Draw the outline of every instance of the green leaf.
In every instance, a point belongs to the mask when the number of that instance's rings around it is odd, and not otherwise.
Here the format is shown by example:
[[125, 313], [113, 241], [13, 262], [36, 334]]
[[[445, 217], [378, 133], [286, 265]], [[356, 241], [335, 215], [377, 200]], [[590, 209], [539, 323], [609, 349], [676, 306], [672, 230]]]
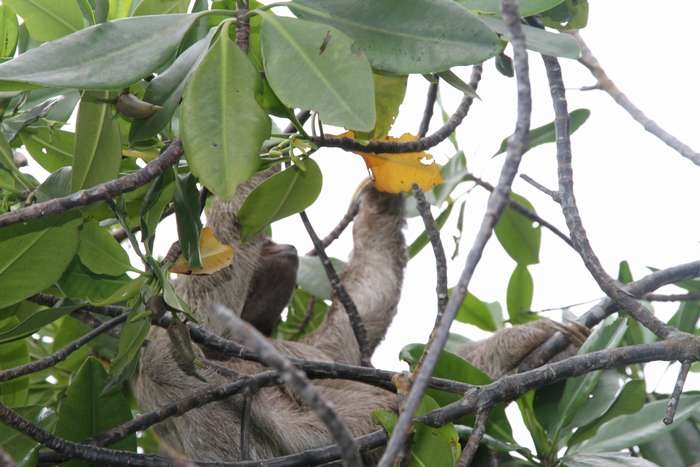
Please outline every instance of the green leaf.
[[229, 37], [227, 22], [212, 46], [191, 77], [184, 94], [180, 115], [181, 131], [185, 153], [192, 172], [204, 186], [220, 197], [229, 198], [234, 194], [237, 186], [255, 173], [259, 166], [258, 153], [262, 143], [270, 135], [271, 127], [270, 119], [255, 101], [256, 71], [246, 56]]
[[[292, 296], [288, 309], [287, 317], [277, 328], [276, 338], [287, 340], [294, 340], [306, 335], [319, 328], [325, 319], [330, 306], [324, 300], [315, 298], [311, 294], [300, 288], [297, 288]], [[311, 300], [313, 300], [312, 317], [305, 326], [301, 335], [299, 331], [306, 319], [307, 313]]]
[[181, 250], [192, 268], [201, 268], [200, 245], [200, 233], [202, 229], [202, 223], [200, 218], [199, 197], [199, 191], [197, 190], [196, 181], [192, 174], [176, 174], [175, 179], [174, 201], [177, 224], [178, 236]]
[[[32, 49], [10, 61], [0, 64], [0, 90], [18, 90], [38, 86], [90, 89], [118, 89], [126, 87], [157, 70], [172, 59], [182, 38], [187, 31], [202, 15], [179, 14], [136, 17], [104, 23], [84, 29], [57, 40]], [[56, 5], [55, 0], [45, 0]], [[15, 0], [21, 4], [25, 0]]]
[[44, 219], [24, 224], [17, 224], [0, 229], [0, 281], [3, 291], [0, 295], [0, 308], [8, 306], [47, 288], [59, 279], [75, 254], [78, 246], [78, 228], [81, 222], [80, 220], [67, 221], [54, 217], [48, 221]]
[[593, 437], [572, 448], [576, 452], [602, 452], [615, 451], [651, 441], [658, 435], [672, 430], [675, 426], [688, 418], [700, 407], [700, 395], [694, 394], [684, 394], [681, 398], [674, 419], [674, 425], [665, 425], [663, 421], [668, 401], [665, 399], [647, 403], [642, 409], [635, 413], [618, 417], [602, 425]]
[[140, 0], [140, 1], [134, 11], [132, 16], [156, 15], [163, 14], [186, 13], [190, 0]]
[[118, 174], [121, 160], [121, 144], [118, 120], [113, 117], [112, 105], [99, 101], [109, 98], [109, 92], [84, 93], [79, 106], [76, 126], [75, 149], [71, 188], [74, 192], [116, 178]]
[[[554, 33], [545, 30], [525, 25], [521, 25], [526, 39], [526, 47], [530, 50], [546, 55], [555, 56], [564, 58], [577, 59], [581, 56], [581, 51], [575, 39], [568, 34]], [[503, 21], [499, 18], [484, 16], [479, 16], [480, 20], [495, 32], [504, 36], [507, 30]]]
[[130, 313], [129, 318], [121, 330], [119, 339], [118, 354], [112, 362], [112, 366], [110, 372], [110, 378], [103, 391], [106, 394], [116, 389], [120, 389], [123, 384], [132, 376], [133, 372], [136, 368], [137, 358], [140, 350], [147, 336], [151, 326], [150, 317], [143, 314], [140, 310]]
[[353, 49], [353, 41], [343, 33], [329, 26], [292, 18], [278, 17], [270, 13], [264, 13], [261, 31], [261, 46], [267, 80], [277, 96], [286, 106], [316, 110], [324, 123], [370, 132], [375, 126], [375, 103], [372, 73], [369, 63], [363, 54]]
[[682, 302], [677, 311], [669, 321], [668, 324], [677, 328], [678, 330], [689, 333], [693, 333], [696, 329], [697, 322], [700, 317], [700, 300], [691, 300], [693, 301]]
[[587, 0], [565, 0], [564, 2], [545, 12], [541, 16], [543, 23], [547, 26], [563, 31], [569, 31], [582, 29], [587, 25], [589, 8]]
[[75, 146], [75, 134], [65, 131], [46, 127], [44, 128], [26, 128], [20, 134], [21, 140], [32, 157], [36, 161], [47, 171], [54, 172], [62, 167], [72, 165], [73, 161], [73, 153]]
[[107, 230], [99, 226], [98, 222], [92, 221], [84, 224], [81, 229], [78, 253], [81, 263], [95, 273], [116, 276], [120, 276], [132, 268], [127, 253], [110, 234]]
[[[556, 439], [561, 430], [571, 422], [585, 403], [590, 402], [589, 398], [599, 381], [602, 371], [594, 371], [578, 377], [568, 379], [565, 386], [559, 405], [559, 414], [558, 423], [553, 430]], [[622, 339], [627, 329], [627, 320], [621, 318], [616, 320], [611, 324], [598, 327], [588, 338], [580, 348], [578, 354], [580, 355], [601, 350], [616, 348]], [[587, 415], [583, 417], [582, 424], [588, 423], [592, 419], [587, 419]], [[582, 415], [577, 416], [581, 420]]]
[[[555, 142], [555, 135], [554, 122], [532, 129], [528, 134], [528, 144], [525, 151], [539, 145]], [[573, 134], [590, 116], [590, 110], [586, 109], [576, 109], [569, 113], [569, 135]], [[493, 156], [506, 152], [509, 138], [505, 138], [502, 142], [498, 150]]]
[[[500, 16], [500, 0], [455, 0], [464, 7], [476, 14], [496, 15]], [[521, 17], [532, 16], [550, 9], [564, 1], [565, 0], [526, 0], [519, 3], [519, 13]]]
[[[58, 419], [55, 432], [57, 436], [73, 441], [81, 441], [131, 419], [131, 410], [128, 402], [121, 392], [106, 394], [101, 394], [107, 382], [107, 373], [97, 359], [90, 357], [85, 362], [72, 379], [58, 410]], [[133, 434], [109, 446], [114, 448], [132, 451], [136, 451], [136, 438]], [[92, 465], [88, 462], [73, 460], [63, 464], [72, 467]]]
[[388, 135], [398, 113], [405, 96], [407, 77], [406, 75], [392, 75], [377, 73], [373, 73], [373, 78], [375, 94], [375, 109], [376, 121], [374, 129], [369, 132], [365, 132], [355, 131], [356, 137], [363, 140], [382, 139]]
[[[562, 460], [563, 465], [570, 467], [608, 467], [612, 466], [619, 467], [658, 467], [656, 464], [640, 457], [631, 457], [628, 453], [610, 452], [597, 454], [575, 454], [571, 456], [565, 456]], [[667, 464], [664, 464], [664, 467], [671, 467]]]
[[[409, 254], [409, 258], [415, 257], [422, 249], [430, 243], [427, 233], [424, 230], [409, 246], [408, 250]], [[441, 212], [435, 220], [436, 225], [439, 231], [444, 226], [451, 212], [454, 205], [453, 203], [449, 203], [447, 207]]]
[[43, 183], [39, 186], [35, 192], [36, 200], [39, 202], [43, 202], [51, 199], [65, 196], [71, 193], [72, 168], [68, 166], [69, 167], [62, 167], [55, 172], [49, 175]]
[[38, 42], [51, 41], [78, 31], [84, 27], [83, 15], [76, 1], [67, 1], [58, 2], [54, 0], [4, 0], [4, 4], [10, 6], [18, 15], [22, 17], [31, 37]]
[[474, 325], [486, 331], [495, 331], [503, 326], [503, 319], [500, 305], [496, 302], [486, 303], [482, 301], [472, 294], [468, 293], [465, 299], [462, 303], [455, 320], [465, 323]]
[[212, 29], [206, 36], [188, 48], [163, 72], [149, 82], [143, 97], [144, 101], [163, 107], [146, 119], [137, 119], [132, 122], [129, 133], [130, 144], [148, 140], [155, 137], [158, 133], [169, 124], [179, 104], [186, 85], [191, 75], [197, 68], [202, 60], [216, 30]]
[[[438, 428], [430, 427], [421, 423], [415, 423], [414, 431], [410, 448], [410, 458], [409, 467], [453, 467], [459, 458], [461, 450], [458, 435], [454, 425], [450, 423]], [[390, 435], [393, 430], [398, 417], [395, 413], [387, 410], [377, 410], [372, 413], [372, 417], [375, 422], [381, 424]], [[421, 401], [415, 415], [418, 416], [440, 407], [430, 396], [424, 396]]]
[[480, 99], [475, 90], [472, 86], [465, 82], [456, 74], [451, 70], [441, 72], [437, 75], [447, 83], [456, 89], [462, 92], [464, 95], [469, 96], [475, 99]]
[[295, 0], [289, 7], [297, 16], [336, 27], [351, 37], [359, 49], [366, 54], [373, 68], [399, 74], [443, 72], [454, 66], [480, 63], [500, 52], [500, 42], [496, 35], [469, 12], [451, 0], [386, 0], [382, 1], [364, 0]]
[[163, 212], [173, 198], [175, 189], [174, 176], [174, 171], [170, 170], [166, 170], [151, 183], [142, 203], [140, 213], [140, 221], [142, 237], [152, 250], [157, 225], [160, 223]]
[[33, 313], [20, 322], [6, 329], [0, 329], [0, 344], [24, 338], [31, 335], [41, 328], [55, 321], [65, 315], [77, 309], [81, 306], [73, 304], [54, 308], [47, 308], [39, 310]]
[[679, 424], [674, 422], [675, 428], [670, 432], [656, 436], [651, 442], [639, 446], [642, 457], [664, 467], [684, 467], [696, 464], [700, 461], [700, 431], [693, 420], [687, 420]]
[[[541, 226], [533, 226], [533, 222], [506, 205], [494, 229], [497, 238], [510, 257], [520, 265], [527, 265], [539, 263], [539, 254], [541, 235]], [[528, 200], [521, 196], [511, 192], [510, 198], [535, 213], [534, 207]]]
[[143, 275], [133, 280], [126, 275], [114, 276], [95, 274], [81, 263], [76, 257], [70, 264], [57, 284], [67, 297], [85, 300], [94, 305], [105, 305], [124, 301], [137, 294], [144, 281]]
[[586, 426], [582, 426], [568, 439], [568, 445], [573, 446], [593, 436], [601, 425], [619, 416], [638, 412], [642, 407], [646, 400], [646, 392], [644, 380], [631, 380], [626, 383], [620, 392], [615, 401], [605, 413], [605, 414]]
[[[491, 379], [483, 372], [456, 354], [442, 350], [437, 363], [433, 372], [433, 376], [449, 379], [475, 385], [484, 385], [490, 383]], [[487, 423], [487, 432], [502, 441], [513, 442], [512, 431], [505, 414], [503, 403], [493, 407]], [[421, 344], [408, 344], [400, 352], [399, 358], [407, 362], [413, 371], [424, 351], [425, 345]], [[430, 389], [426, 393], [443, 406], [459, 400], [460, 396], [457, 394]], [[474, 415], [460, 418], [459, 423], [474, 425]]]
[[304, 169], [297, 165], [291, 167], [266, 179], [251, 192], [244, 202], [239, 212], [238, 219], [241, 227], [240, 231], [243, 241], [250, 238], [261, 231], [272, 222], [302, 211], [314, 202], [320, 193], [322, 185], [322, 176], [319, 166], [311, 159], [305, 159], [304, 164]]
[[[323, 299], [330, 299], [332, 294], [331, 286], [320, 259], [316, 256], [299, 256], [299, 265], [297, 273], [297, 282], [298, 286], [316, 297]], [[342, 273], [347, 265], [344, 262], [335, 258], [330, 258], [331, 263], [338, 274]]]
[[11, 10], [7, 3], [0, 6], [0, 59], [8, 59], [14, 56], [15, 50], [18, 42], [19, 26], [15, 12]]
[[[26, 404], [29, 392], [29, 376], [16, 379], [0, 383], [0, 403], [4, 404], [11, 407], [19, 407]], [[0, 359], [0, 371], [8, 369], [25, 364], [30, 363], [30, 357], [27, 342], [23, 341], [18, 341], [14, 342], [7, 342], [0, 344], [0, 351], [2, 355], [2, 359]]]
[[531, 320], [530, 312], [534, 286], [533, 280], [528, 270], [527, 266], [517, 264], [509, 280], [507, 288], [507, 307], [511, 323], [516, 324], [521, 324]]
[[551, 452], [551, 444], [544, 429], [535, 414], [534, 407], [534, 393], [536, 392], [531, 390], [516, 400], [517, 404], [524, 422], [531, 436], [536, 448], [538, 454], [542, 455], [543, 453]]

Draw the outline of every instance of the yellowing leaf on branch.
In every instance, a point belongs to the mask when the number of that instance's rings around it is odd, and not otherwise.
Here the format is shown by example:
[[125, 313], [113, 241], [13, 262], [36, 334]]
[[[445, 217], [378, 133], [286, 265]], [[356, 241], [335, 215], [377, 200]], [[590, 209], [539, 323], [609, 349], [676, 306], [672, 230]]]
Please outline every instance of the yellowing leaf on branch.
[[200, 237], [200, 251], [202, 267], [194, 269], [191, 268], [186, 258], [181, 254], [176, 260], [170, 270], [172, 273], [185, 274], [209, 275], [222, 269], [230, 264], [234, 254], [233, 248], [229, 245], [222, 244], [218, 241], [210, 227], [204, 227], [201, 232]]
[[[380, 191], [392, 193], [410, 192], [413, 184], [417, 184], [422, 191], [427, 191], [443, 181], [439, 168], [431, 154], [424, 152], [398, 153], [371, 153], [357, 152], [364, 160], [372, 174], [376, 188]], [[385, 141], [403, 142], [414, 141], [418, 138], [408, 132], [397, 138], [389, 136], [385, 137]], [[341, 135], [352, 137], [352, 132]]]

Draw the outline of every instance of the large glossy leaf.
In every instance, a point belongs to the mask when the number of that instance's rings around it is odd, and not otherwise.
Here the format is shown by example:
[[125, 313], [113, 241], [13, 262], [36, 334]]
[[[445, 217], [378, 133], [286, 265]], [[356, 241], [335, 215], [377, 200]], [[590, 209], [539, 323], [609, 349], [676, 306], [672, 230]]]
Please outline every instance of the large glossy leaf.
[[[542, 144], [555, 142], [555, 135], [554, 122], [538, 127], [529, 131], [527, 139], [528, 143], [525, 151]], [[569, 113], [569, 135], [573, 134], [590, 116], [590, 110], [586, 109], [576, 109]], [[507, 150], [508, 138], [504, 138], [498, 150], [494, 155], [501, 154]]]
[[496, 302], [488, 303], [484, 302], [469, 292], [460, 307], [455, 320], [465, 323], [474, 325], [486, 331], [495, 331], [503, 326], [503, 319], [500, 305]]
[[[0, 402], [11, 407], [19, 407], [25, 405], [27, 401], [29, 385], [29, 377], [23, 377], [16, 379], [0, 383]], [[0, 371], [29, 363], [30, 359], [27, 343], [23, 341], [0, 343], [0, 350], [2, 357], [0, 360]]]
[[111, 235], [107, 230], [103, 228], [94, 220], [83, 225], [81, 229], [78, 253], [81, 262], [92, 271], [98, 274], [104, 274], [114, 276], [120, 276], [131, 268], [128, 256], [126, 252]]
[[13, 10], [11, 10], [7, 4], [0, 5], [0, 59], [7, 59], [13, 56], [17, 45], [19, 29], [17, 18]]
[[576, 452], [604, 452], [615, 451], [651, 441], [659, 434], [668, 432], [675, 428], [675, 423], [680, 423], [692, 415], [700, 406], [700, 395], [694, 394], [684, 394], [681, 398], [674, 419], [674, 425], [664, 425], [663, 420], [668, 400], [659, 400], [648, 403], [640, 410], [633, 414], [618, 417], [602, 425], [594, 436], [573, 448]]
[[137, 7], [135, 8], [132, 16], [139, 16], [163, 14], [186, 13], [190, 0], [140, 0]]
[[200, 182], [218, 196], [226, 198], [231, 197], [240, 183], [246, 180], [257, 171], [259, 164], [258, 153], [262, 143], [270, 135], [271, 125], [269, 117], [259, 106], [255, 99], [256, 71], [246, 56], [229, 37], [229, 28], [225, 25], [188, 83], [184, 95], [180, 113], [181, 132], [186, 156], [193, 174], [197, 176]]
[[289, 107], [305, 108], [317, 111], [324, 123], [366, 131], [372, 130], [375, 125], [375, 112], [373, 79], [369, 63], [363, 54], [353, 49], [353, 41], [343, 33], [329, 26], [292, 18], [280, 17], [268, 13], [263, 16], [261, 35], [261, 45], [266, 77], [275, 93], [283, 103]]
[[96, 25], [31, 50], [10, 61], [0, 64], [0, 90], [11, 90], [24, 89], [37, 85], [41, 86], [92, 89], [119, 89], [128, 86], [155, 71], [172, 58], [183, 36], [200, 15], [176, 14], [136, 17]]
[[[522, 26], [526, 39], [526, 48], [545, 55], [555, 56], [573, 59], [578, 59], [581, 53], [580, 49], [574, 38], [568, 34], [554, 33], [534, 27], [524, 25]], [[502, 20], [498, 18], [487, 16], [479, 16], [480, 20], [495, 32], [502, 35], [506, 35], [506, 27]]]
[[[508, 206], [503, 211], [494, 229], [497, 238], [511, 258], [521, 265], [527, 265], [539, 263], [539, 254], [541, 235], [541, 226], [533, 226], [533, 222]], [[511, 198], [527, 208], [534, 212], [534, 209], [531, 203], [523, 197], [511, 192]]]
[[301, 211], [313, 203], [320, 193], [322, 185], [322, 175], [319, 167], [312, 159], [304, 160], [304, 169], [296, 165], [270, 177], [255, 188], [248, 196], [240, 209], [238, 219], [241, 226], [241, 236], [244, 240], [252, 237], [270, 223]]
[[685, 467], [691, 465], [696, 465], [700, 460], [700, 430], [692, 419], [680, 423], [674, 422], [675, 427], [671, 432], [659, 435], [655, 439], [648, 443], [639, 446], [642, 457], [652, 461], [661, 466], [666, 467]]
[[[459, 356], [448, 351], [442, 351], [433, 372], [433, 376], [439, 377], [476, 385], [484, 385], [490, 383], [491, 379], [483, 372]], [[487, 425], [487, 432], [502, 441], [513, 442], [511, 427], [505, 415], [504, 406], [500, 404], [493, 407]], [[399, 358], [407, 362], [413, 371], [424, 351], [425, 344], [409, 344], [400, 351]], [[459, 400], [460, 395], [437, 390], [430, 389], [426, 392], [442, 406]], [[474, 416], [460, 418], [459, 423], [473, 424]]]
[[[91, 357], [86, 360], [72, 380], [58, 411], [58, 418], [55, 434], [60, 437], [73, 441], [81, 441], [131, 419], [131, 412], [129, 403], [121, 392], [117, 392], [103, 395], [102, 392], [107, 382], [107, 373], [97, 359]], [[111, 446], [115, 448], [136, 451], [136, 439], [133, 434]], [[70, 461], [65, 464], [72, 467], [92, 465], [86, 462], [78, 461]]]
[[[477, 14], [500, 15], [500, 0], [454, 0], [458, 3], [462, 5], [469, 10]], [[532, 16], [547, 10], [563, 2], [565, 0], [524, 0], [519, 3], [519, 14], [523, 17]]]
[[75, 145], [75, 134], [62, 130], [47, 128], [27, 128], [20, 133], [21, 140], [32, 157], [36, 161], [47, 171], [53, 172], [62, 167], [71, 165], [73, 162], [73, 153]]
[[479, 63], [497, 54], [500, 50], [500, 43], [495, 34], [464, 8], [450, 0], [381, 0], [296, 0], [289, 7], [297, 16], [336, 27], [351, 37], [359, 49], [365, 52], [373, 68], [400, 74], [440, 72], [447, 70], [453, 66]]
[[200, 253], [200, 233], [202, 229], [202, 224], [200, 216], [199, 199], [199, 193], [197, 189], [195, 178], [190, 174], [176, 174], [175, 179], [174, 202], [176, 215], [178, 236], [181, 250], [187, 260], [192, 268], [198, 268], [202, 267]]
[[[628, 453], [610, 452], [597, 454], [575, 454], [571, 456], [565, 456], [562, 460], [563, 465], [570, 467], [608, 467], [612, 466], [619, 467], [657, 467], [657, 464], [645, 459], [638, 457], [631, 457]], [[664, 467], [671, 467], [667, 464], [664, 464]]]
[[534, 283], [531, 275], [528, 270], [527, 266], [517, 264], [509, 280], [507, 288], [507, 307], [510, 320], [512, 324], [521, 324], [526, 322], [532, 320], [533, 316], [530, 312], [534, 287]]
[[145, 119], [133, 120], [128, 138], [131, 143], [147, 140], [156, 136], [170, 121], [180, 101], [190, 75], [196, 70], [199, 63], [204, 57], [215, 31], [213, 28], [208, 35], [185, 50], [164, 72], [159, 74], [156, 78], [150, 81], [143, 97], [144, 101], [163, 107], [151, 116]]
[[[450, 467], [455, 466], [461, 451], [458, 435], [453, 424], [449, 423], [439, 428], [430, 427], [421, 423], [416, 423], [413, 429], [413, 435], [411, 439], [410, 453], [407, 465], [411, 467]], [[394, 412], [386, 410], [378, 410], [372, 413], [373, 420], [382, 425], [387, 432], [391, 434], [398, 418]], [[438, 403], [426, 394], [422, 399], [416, 411], [416, 417], [432, 410], [439, 408]]]
[[0, 308], [6, 307], [48, 287], [59, 279], [77, 251], [79, 220], [65, 221], [52, 217], [51, 222], [42, 220], [24, 224], [18, 224], [0, 229], [0, 282], [2, 289], [0, 296]]
[[376, 119], [375, 128], [369, 132], [356, 132], [356, 138], [369, 140], [374, 139], [382, 139], [387, 136], [398, 114], [400, 106], [404, 99], [407, 81], [407, 76], [403, 75], [393, 75], [377, 73], [373, 73], [373, 77], [375, 94], [375, 109]]
[[113, 358], [109, 381], [104, 388], [105, 393], [121, 387], [124, 382], [128, 380], [131, 376], [136, 367], [136, 361], [140, 350], [147, 336], [151, 326], [150, 320], [147, 315], [142, 314], [139, 318], [135, 317], [138, 312], [132, 312], [128, 320], [124, 325], [120, 333], [118, 351], [117, 357]]
[[[559, 422], [553, 430], [556, 434], [576, 416], [578, 411], [585, 403], [589, 402], [589, 398], [598, 383], [602, 372], [594, 371], [578, 377], [568, 379], [565, 386], [559, 405]], [[579, 355], [617, 347], [622, 339], [627, 329], [627, 319], [618, 319], [611, 324], [597, 328], [584, 343], [579, 350]], [[582, 424], [592, 420], [583, 418]]]
[[[299, 256], [299, 265], [297, 273], [297, 285], [314, 296], [323, 299], [331, 299], [332, 289], [324, 268], [320, 260], [317, 256]], [[346, 266], [344, 262], [335, 258], [330, 258], [331, 263], [338, 274], [342, 273]]]
[[568, 439], [568, 445], [573, 446], [594, 435], [602, 424], [622, 415], [635, 413], [641, 409], [645, 402], [646, 398], [646, 392], [644, 380], [631, 380], [626, 383], [613, 403], [607, 411], [593, 422], [585, 426], [580, 426], [573, 435]]
[[103, 275], [94, 273], [82, 264], [76, 257], [71, 263], [57, 284], [67, 297], [86, 300], [90, 303], [96, 305], [105, 305], [127, 300], [139, 292], [144, 280], [142, 276], [133, 280], [126, 275], [116, 276]]
[[31, 37], [38, 42], [50, 41], [78, 31], [84, 27], [83, 15], [76, 1], [63, 2], [54, 0], [5, 0], [4, 4], [10, 6], [24, 21]]
[[67, 305], [55, 308], [49, 308], [38, 310], [19, 322], [5, 329], [0, 330], [0, 344], [23, 338], [32, 334], [42, 327], [79, 308], [79, 305]]
[[76, 142], [71, 185], [72, 191], [77, 191], [113, 179], [118, 175], [121, 158], [121, 144], [118, 120], [113, 115], [112, 105], [101, 101], [110, 97], [108, 92], [90, 92], [83, 95], [78, 112], [76, 127]]

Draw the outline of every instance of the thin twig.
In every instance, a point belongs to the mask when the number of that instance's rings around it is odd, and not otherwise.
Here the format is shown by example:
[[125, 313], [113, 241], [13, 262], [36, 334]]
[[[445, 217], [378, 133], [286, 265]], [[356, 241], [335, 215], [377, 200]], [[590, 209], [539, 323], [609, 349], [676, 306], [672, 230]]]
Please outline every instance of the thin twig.
[[382, 467], [390, 467], [401, 452], [408, 436], [413, 418], [419, 403], [427, 387], [428, 379], [432, 374], [440, 354], [446, 343], [450, 326], [456, 315], [459, 308], [467, 293], [467, 288], [487, 242], [491, 236], [495, 225], [507, 201], [510, 187], [517, 172], [521, 157], [527, 142], [531, 110], [531, 102], [527, 56], [525, 49], [525, 39], [521, 27], [515, 0], [503, 0], [501, 9], [508, 31], [508, 35], [514, 50], [518, 92], [518, 107], [516, 129], [509, 141], [507, 154], [498, 183], [488, 200], [487, 210], [474, 243], [467, 257], [467, 261], [457, 286], [438, 325], [433, 341], [427, 343], [422, 369], [415, 375], [412, 387], [407, 398], [404, 412], [399, 417], [385, 451], [378, 465]]
[[669, 398], [665, 415], [663, 421], [665, 425], [669, 425], [673, 423], [678, 404], [680, 400], [684, 385], [692, 363], [691, 361], [683, 361], [681, 364], [681, 368], [678, 375], [677, 380], [670, 398]]
[[555, 126], [560, 203], [575, 249], [581, 257], [585, 265], [602, 290], [643, 325], [649, 329], [660, 338], [666, 338], [677, 332], [657, 318], [638, 301], [627, 294], [604, 269], [598, 258], [593, 250], [583, 226], [573, 190], [573, 172], [571, 160], [572, 156], [569, 134], [569, 119], [564, 85], [559, 62], [555, 57], [543, 56], [551, 93], [555, 115]]
[[247, 54], [249, 47], [250, 23], [250, 19], [247, 0], [238, 0], [238, 7], [236, 11], [236, 42], [241, 51]]
[[356, 339], [360, 350], [361, 362], [363, 366], [371, 366], [370, 360], [371, 356], [367, 332], [361, 317], [352, 299], [341, 282], [337, 273], [334, 268], [305, 212], [301, 211], [300, 216], [323, 266], [330, 283], [333, 293], [338, 299], [347, 313]]
[[430, 83], [426, 97], [426, 101], [423, 116], [419, 128], [417, 137], [421, 138], [425, 137], [429, 129], [430, 122], [433, 115], [434, 106], [436, 101], [439, 85], [439, 78], [436, 74], [434, 77], [434, 81]]
[[570, 33], [576, 40], [582, 52], [579, 62], [588, 68], [596, 79], [597, 83], [593, 88], [603, 90], [609, 94], [633, 119], [643, 126], [644, 129], [652, 134], [683, 156], [691, 161], [696, 165], [700, 165], [700, 154], [658, 125], [655, 121], [651, 119], [628, 98], [615, 84], [609, 77], [578, 32]]
[[316, 303], [317, 297], [312, 295], [309, 298], [305, 312], [304, 318], [298, 327], [297, 331], [294, 335], [292, 340], [296, 340], [303, 336], [314, 315], [314, 310]]
[[95, 338], [109, 331], [125, 321], [127, 317], [127, 313], [125, 313], [103, 323], [89, 332], [62, 348], [42, 358], [20, 366], [0, 371], [0, 382], [11, 380], [25, 375], [41, 371], [51, 367], [64, 360], [74, 352]]
[[350, 432], [334, 410], [320, 395], [304, 374], [297, 368], [284, 356], [261, 334], [254, 327], [240, 319], [235, 313], [222, 306], [216, 306], [215, 312], [230, 331], [234, 339], [238, 340], [256, 353], [265, 364], [279, 372], [281, 378], [290, 389], [301, 398], [304, 402], [319, 418], [325, 425], [334, 439], [341, 449], [342, 458], [345, 464], [351, 467], [362, 467], [363, 464], [359, 449]]
[[534, 187], [550, 197], [552, 200], [558, 204], [560, 203], [559, 193], [550, 189], [541, 184], [529, 176], [525, 174], [520, 174], [520, 178], [522, 179]]
[[700, 298], [700, 292], [688, 292], [690, 293], [678, 294], [656, 294], [650, 293], [643, 296], [644, 300], [650, 301], [663, 302], [677, 302], [699, 300]]
[[[536, 222], [549, 230], [555, 235], [561, 239], [571, 247], [573, 248], [573, 244], [570, 238], [558, 228], [536, 213], [520, 203], [509, 195], [508, 206], [520, 214], [534, 222]], [[479, 186], [491, 192], [494, 190], [494, 187], [488, 182], [479, 178], [472, 174], [466, 175]]]
[[[683, 280], [694, 278], [700, 276], [700, 260], [675, 266], [654, 272], [636, 281], [624, 286], [625, 292], [633, 296], [642, 296], [665, 285], [671, 284]], [[535, 350], [528, 355], [519, 366], [516, 371], [523, 372], [543, 365], [569, 345], [569, 338], [562, 333], [557, 332]], [[590, 329], [619, 309], [616, 303], [608, 297], [606, 297], [581, 316], [577, 322]]]
[[124, 176], [63, 197], [52, 199], [44, 202], [38, 203], [0, 215], [0, 228], [9, 225], [63, 212], [79, 206], [86, 206], [96, 202], [111, 199], [119, 195], [133, 190], [148, 183], [169, 167], [177, 163], [183, 153], [182, 146], [179, 141], [173, 141], [158, 158], [150, 162], [144, 167], [134, 172]]
[[[432, 246], [436, 264], [436, 278], [437, 312], [434, 327], [428, 341], [432, 341], [438, 325], [444, 313], [448, 298], [447, 267], [446, 257], [438, 228], [430, 211], [430, 207], [425, 198], [424, 194], [417, 184], [413, 184], [412, 188], [412, 192], [416, 201], [416, 206], [425, 226], [425, 230]], [[423, 364], [426, 354], [424, 352], [415, 368], [414, 373], [419, 371]]]
[[[328, 235], [321, 240], [322, 248], [326, 248], [336, 240], [354, 219], [359, 211], [360, 203], [359, 199], [355, 198], [351, 203], [347, 211], [343, 217]], [[317, 252], [315, 248], [313, 248], [305, 254], [308, 256], [316, 256]]]
[[462, 454], [457, 464], [457, 467], [466, 467], [470, 465], [477, 451], [486, 430], [486, 425], [491, 408], [489, 407], [478, 410], [476, 415], [474, 428], [462, 452]]
[[[402, 142], [380, 141], [371, 141], [365, 144], [351, 138], [341, 137], [311, 137], [310, 141], [320, 147], [338, 147], [346, 150], [379, 153], [391, 153], [418, 152], [426, 150], [438, 144], [450, 136], [459, 125], [467, 114], [473, 101], [473, 97], [465, 95], [456, 110], [444, 125], [432, 134], [414, 141]], [[469, 85], [476, 90], [481, 77], [482, 69], [481, 65], [473, 65]]]

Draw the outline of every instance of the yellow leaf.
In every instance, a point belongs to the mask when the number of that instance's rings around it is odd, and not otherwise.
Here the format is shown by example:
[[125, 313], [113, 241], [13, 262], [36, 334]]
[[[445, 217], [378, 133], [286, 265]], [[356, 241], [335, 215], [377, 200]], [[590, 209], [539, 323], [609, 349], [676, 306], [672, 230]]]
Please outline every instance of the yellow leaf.
[[[438, 166], [430, 154], [426, 152], [398, 153], [369, 153], [357, 152], [364, 160], [372, 174], [376, 188], [380, 191], [392, 193], [410, 192], [413, 184], [417, 184], [423, 191], [427, 191], [436, 185], [442, 183], [442, 177]], [[416, 136], [406, 133], [397, 138], [389, 136], [385, 137], [385, 141], [407, 142], [417, 140]], [[353, 134], [349, 132], [340, 136], [349, 136]]]
[[180, 255], [176, 260], [170, 270], [172, 273], [185, 274], [208, 275], [224, 268], [231, 264], [234, 252], [231, 246], [220, 243], [209, 226], [202, 229], [200, 236], [200, 251], [202, 268], [192, 269], [183, 255]]

